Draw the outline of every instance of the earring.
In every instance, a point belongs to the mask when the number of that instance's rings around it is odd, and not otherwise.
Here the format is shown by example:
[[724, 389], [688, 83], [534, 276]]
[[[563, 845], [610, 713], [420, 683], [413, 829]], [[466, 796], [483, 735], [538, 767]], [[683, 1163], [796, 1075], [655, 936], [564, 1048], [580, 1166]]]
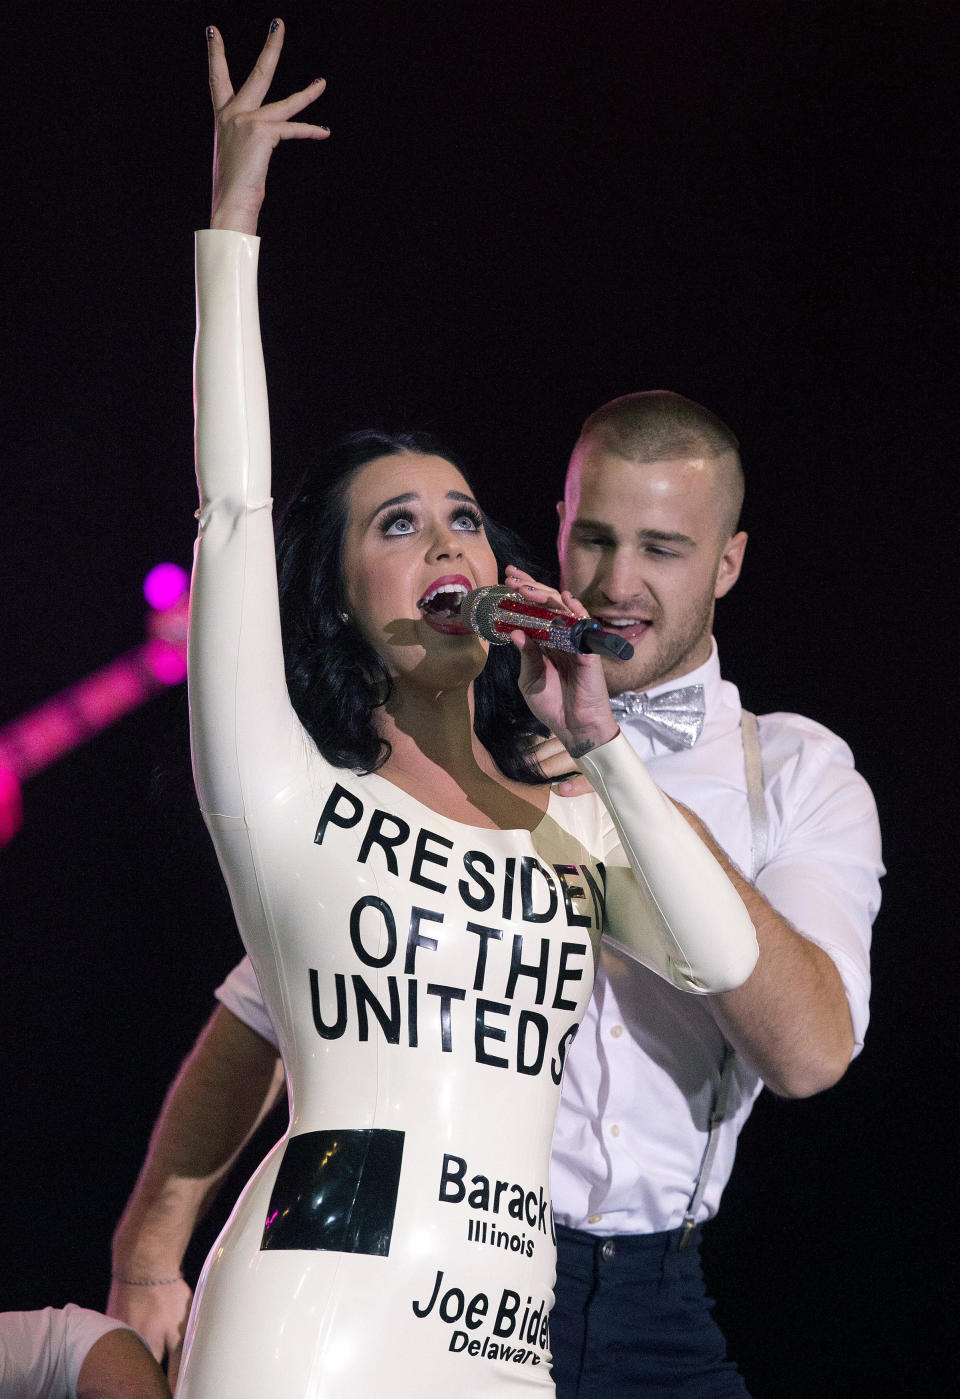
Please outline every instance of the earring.
[[349, 614], [345, 611], [341, 611], [339, 614], [340, 620], [345, 624], [350, 624], [350, 618]]

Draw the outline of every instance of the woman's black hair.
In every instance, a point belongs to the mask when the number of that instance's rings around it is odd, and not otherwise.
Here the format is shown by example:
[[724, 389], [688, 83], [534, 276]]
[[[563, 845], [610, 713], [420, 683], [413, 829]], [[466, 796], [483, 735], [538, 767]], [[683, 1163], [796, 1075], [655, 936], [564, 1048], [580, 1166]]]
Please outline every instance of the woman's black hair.
[[[346, 603], [342, 566], [350, 483], [364, 466], [377, 458], [409, 452], [442, 456], [462, 471], [462, 467], [427, 434], [360, 431], [349, 435], [322, 452], [302, 481], [279, 521], [277, 549], [280, 605], [287, 683], [294, 710], [324, 757], [333, 765], [368, 774], [385, 764], [391, 745], [377, 732], [373, 712], [389, 698], [391, 682], [382, 658], [345, 616]], [[505, 776], [533, 784], [547, 781], [528, 755], [532, 736], [547, 732], [531, 714], [518, 689], [519, 655], [513, 646], [490, 647], [487, 663], [474, 683], [474, 730]], [[528, 551], [518, 536], [483, 514], [484, 528], [502, 579], [507, 562], [532, 571]]]

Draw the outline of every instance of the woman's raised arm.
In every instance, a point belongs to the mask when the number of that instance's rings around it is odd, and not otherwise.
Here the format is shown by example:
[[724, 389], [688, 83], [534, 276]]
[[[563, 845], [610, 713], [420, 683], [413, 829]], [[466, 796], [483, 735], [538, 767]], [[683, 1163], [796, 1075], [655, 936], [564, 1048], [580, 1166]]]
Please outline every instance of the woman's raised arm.
[[320, 81], [282, 101], [263, 105], [283, 42], [283, 27], [277, 20], [247, 82], [234, 94], [219, 31], [208, 30], [211, 92], [216, 118], [212, 228], [197, 235], [197, 334], [195, 364], [196, 448], [200, 522], [191, 599], [190, 658], [190, 709], [194, 770], [201, 807], [207, 815], [243, 820], [285, 784], [301, 756], [302, 735], [287, 696], [281, 641], [271, 509], [269, 417], [259, 329], [256, 282], [259, 241], [255, 233], [271, 153], [283, 138], [323, 138], [325, 129], [290, 120], [323, 90]]

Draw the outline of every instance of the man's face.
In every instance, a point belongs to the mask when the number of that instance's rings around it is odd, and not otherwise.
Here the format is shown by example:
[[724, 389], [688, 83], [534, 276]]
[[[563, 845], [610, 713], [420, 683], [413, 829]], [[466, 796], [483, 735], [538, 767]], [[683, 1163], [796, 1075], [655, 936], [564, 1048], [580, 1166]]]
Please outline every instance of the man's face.
[[579, 598], [598, 623], [631, 641], [635, 656], [626, 662], [603, 658], [609, 693], [644, 689], [691, 672], [709, 658], [715, 599], [730, 590], [739, 574], [747, 535], [726, 533], [728, 497], [725, 491], [727, 464], [705, 455], [636, 464], [590, 443], [577, 445], [568, 474], [565, 500], [558, 505], [560, 521], [558, 547], [563, 585]]

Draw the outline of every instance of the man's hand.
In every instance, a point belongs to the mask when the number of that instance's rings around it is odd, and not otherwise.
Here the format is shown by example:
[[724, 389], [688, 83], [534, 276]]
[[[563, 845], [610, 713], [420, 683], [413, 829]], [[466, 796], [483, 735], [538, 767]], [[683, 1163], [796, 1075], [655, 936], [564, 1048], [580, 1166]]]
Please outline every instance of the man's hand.
[[290, 139], [324, 140], [330, 133], [326, 127], [290, 120], [322, 94], [326, 81], [317, 78], [306, 88], [282, 100], [262, 106], [274, 75], [284, 38], [283, 22], [275, 20], [252, 72], [236, 94], [230, 79], [222, 37], [214, 26], [207, 30], [210, 92], [216, 121], [211, 227], [255, 234], [271, 155], [280, 141]]
[[175, 1386], [180, 1361], [183, 1338], [192, 1300], [192, 1290], [183, 1279], [151, 1285], [129, 1285], [115, 1279], [111, 1285], [106, 1311], [108, 1315], [125, 1322], [136, 1330], [149, 1347], [157, 1361], [165, 1366], [171, 1389]]
[[537, 738], [531, 745], [528, 755], [535, 760], [544, 776], [554, 783], [557, 793], [563, 796], [578, 796], [593, 790], [589, 780], [575, 767], [567, 750], [559, 739], [551, 734], [544, 738]]

